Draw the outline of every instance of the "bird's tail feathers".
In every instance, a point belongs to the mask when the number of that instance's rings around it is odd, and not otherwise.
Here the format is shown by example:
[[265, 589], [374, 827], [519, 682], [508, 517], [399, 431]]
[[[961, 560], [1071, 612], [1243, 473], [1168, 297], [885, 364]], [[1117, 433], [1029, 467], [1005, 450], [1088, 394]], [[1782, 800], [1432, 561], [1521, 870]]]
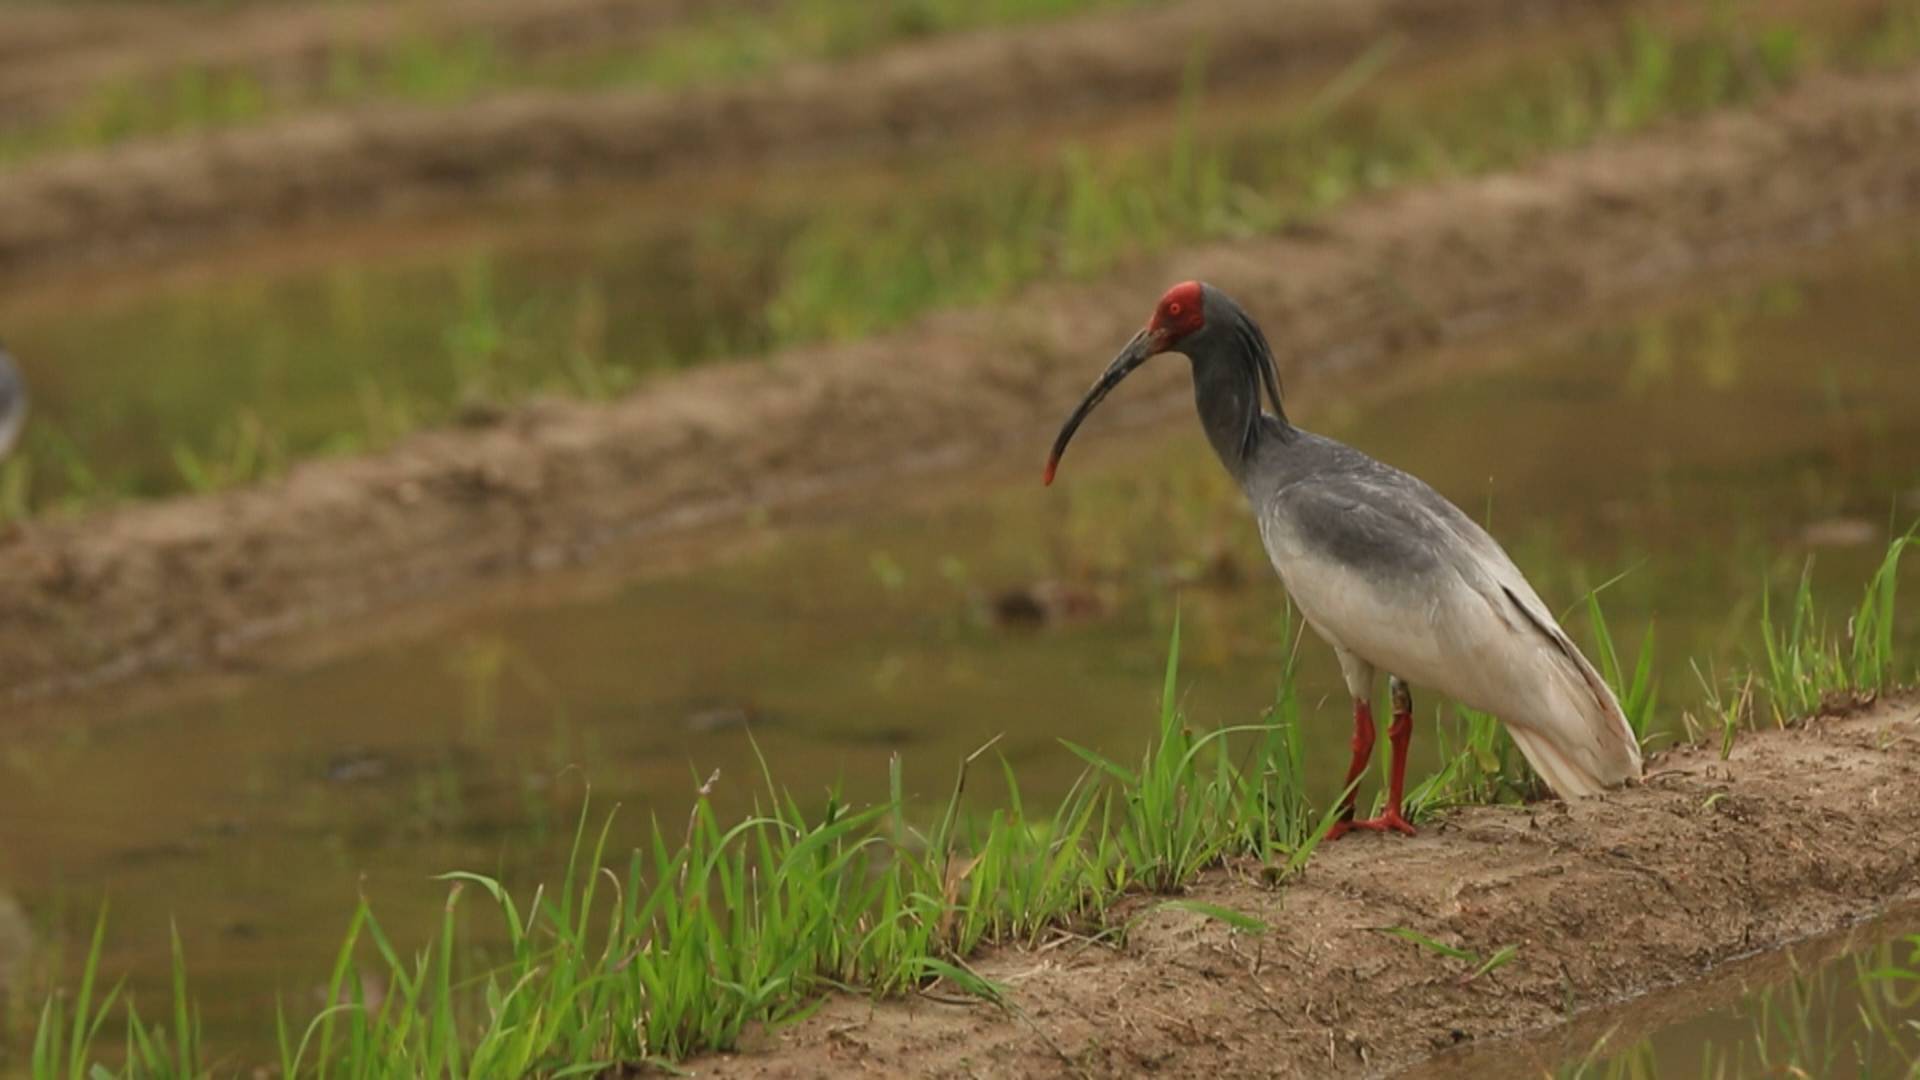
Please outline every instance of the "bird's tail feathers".
[[1639, 779], [1642, 771], [1642, 759], [1637, 738], [1610, 688], [1570, 642], [1556, 655], [1550, 656], [1550, 674], [1542, 684], [1543, 700], [1531, 716], [1511, 718], [1509, 726], [1524, 757], [1557, 794], [1569, 799], [1594, 795], [1608, 788]]

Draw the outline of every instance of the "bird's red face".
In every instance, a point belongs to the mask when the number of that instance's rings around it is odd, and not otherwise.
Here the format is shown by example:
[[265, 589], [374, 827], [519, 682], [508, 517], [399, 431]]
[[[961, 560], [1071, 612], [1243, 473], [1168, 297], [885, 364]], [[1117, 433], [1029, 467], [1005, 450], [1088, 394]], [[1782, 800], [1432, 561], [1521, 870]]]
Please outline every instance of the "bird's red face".
[[1051, 484], [1061, 455], [1080, 424], [1109, 392], [1131, 372], [1152, 357], [1170, 350], [1175, 344], [1204, 327], [1203, 290], [1199, 282], [1187, 281], [1170, 288], [1158, 302], [1147, 325], [1135, 335], [1109, 365], [1062, 427], [1049, 457], [1044, 475], [1044, 483]]
[[1201, 284], [1196, 281], [1185, 281], [1170, 288], [1159, 301], [1147, 326], [1148, 332], [1158, 339], [1157, 344], [1164, 349], [1180, 339], [1201, 329], [1205, 322]]

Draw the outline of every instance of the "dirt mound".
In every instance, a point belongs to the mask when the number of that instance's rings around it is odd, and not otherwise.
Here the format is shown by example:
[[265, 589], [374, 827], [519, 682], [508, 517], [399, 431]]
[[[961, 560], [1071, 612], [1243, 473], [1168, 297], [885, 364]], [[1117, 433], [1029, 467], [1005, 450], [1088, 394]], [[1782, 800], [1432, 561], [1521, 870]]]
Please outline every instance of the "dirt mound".
[[[1227, 287], [1268, 325], [1289, 374], [1366, 371], [1436, 344], [1466, 342], [1664, 289], [1717, 268], [1754, 265], [1920, 210], [1920, 72], [1880, 78], [1816, 80], [1765, 107], [1575, 153], [1526, 171], [1436, 187], [1349, 208], [1300, 236], [1213, 246], [1159, 257], [1101, 284], [1029, 288], [1018, 307], [943, 314], [882, 340], [798, 351], [751, 364], [712, 367], [658, 383], [613, 406], [545, 402], [486, 429], [425, 433], [378, 457], [313, 463], [264, 488], [118, 509], [79, 519], [33, 523], [0, 547], [0, 689], [38, 692], [231, 654], [259, 637], [497, 577], [576, 562], [611, 543], [740, 515], [748, 506], [781, 507], [880, 476], [939, 467], [1014, 441], [1044, 449], [1063, 410], [1168, 281], [1201, 276]], [[1141, 372], [1138, 391], [1113, 407], [1116, 422], [1186, 396], [1185, 372], [1173, 366]]]
[[[687, 1066], [701, 1076], [799, 1077], [866, 1074], [971, 1077], [1062, 1076], [1319, 1076], [1381, 1073], [1460, 1046], [1556, 1025], [1598, 1005], [1697, 978], [1725, 961], [1841, 928], [1920, 894], [1920, 762], [1920, 702], [1911, 697], [1850, 717], [1744, 738], [1725, 764], [1715, 751], [1685, 750], [1654, 759], [1646, 786], [1599, 800], [1464, 810], [1413, 839], [1369, 835], [1323, 848], [1302, 882], [1277, 891], [1258, 884], [1258, 867], [1234, 867], [1206, 876], [1190, 896], [1259, 918], [1271, 931], [1252, 938], [1195, 914], [1164, 909], [1144, 916], [1122, 950], [1069, 942], [1035, 952], [1007, 949], [982, 958], [976, 969], [1011, 988], [1019, 1020], [982, 1007], [834, 1000], [814, 1019], [763, 1042], [759, 1052], [702, 1059]], [[1397, 926], [1484, 956], [1517, 945], [1512, 962], [1469, 982], [1473, 967], [1375, 931]]]
[[1176, 96], [1196, 46], [1205, 45], [1210, 84], [1333, 68], [1389, 33], [1437, 45], [1532, 19], [1561, 19], [1624, 6], [1629, 0], [1316, 0], [1277, 7], [1266, 0], [1208, 0], [1134, 11], [1106, 12], [1054, 24], [943, 37], [830, 67], [805, 65], [753, 83], [689, 91], [593, 95], [529, 92], [506, 94], [457, 109], [387, 106], [291, 118], [271, 125], [193, 138], [129, 145], [33, 163], [0, 175], [0, 280], [53, 264], [171, 252], [255, 229], [532, 195], [576, 185], [652, 178], [670, 171], [883, 148], [955, 136], [999, 124], [1034, 124]]
[[[22, 127], [92, 100], [107, 89], [149, 87], [160, 93], [185, 73], [245, 74], [271, 95], [299, 100], [321, 96], [343, 56], [375, 57], [412, 43], [484, 39], [492, 52], [523, 60], [553, 60], [639, 42], [667, 26], [723, 5], [701, 0], [430, 0], [405, 4], [359, 3], [308, 5], [259, 4], [250, 6], [174, 4], [9, 4], [0, 15], [0, 129]], [[747, 12], [768, 6], [772, 0], [726, 0], [725, 10]]]

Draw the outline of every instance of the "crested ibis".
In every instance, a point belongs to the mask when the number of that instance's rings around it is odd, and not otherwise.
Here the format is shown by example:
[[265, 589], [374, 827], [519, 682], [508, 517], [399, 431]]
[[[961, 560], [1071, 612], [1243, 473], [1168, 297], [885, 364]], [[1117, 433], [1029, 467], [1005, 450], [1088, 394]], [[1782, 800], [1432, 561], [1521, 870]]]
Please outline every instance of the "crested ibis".
[[[1045, 482], [1051, 485], [1060, 457], [1084, 419], [1128, 374], [1157, 354], [1176, 351], [1189, 358], [1199, 416], [1210, 445], [1251, 504], [1269, 558], [1303, 619], [1333, 648], [1353, 703], [1352, 757], [1336, 836], [1354, 828], [1414, 833], [1403, 812], [1406, 757], [1412, 730], [1411, 683], [1426, 687], [1501, 719], [1532, 768], [1564, 799], [1584, 798], [1641, 776], [1640, 747], [1614, 695], [1497, 542], [1456, 506], [1420, 480], [1335, 440], [1298, 429], [1285, 416], [1274, 355], [1258, 325], [1233, 299], [1210, 285], [1189, 281], [1167, 290], [1144, 327], [1122, 349], [1061, 427], [1046, 467]], [[1354, 783], [1366, 769], [1376, 741], [1371, 704], [1376, 671], [1389, 673], [1393, 716], [1386, 809], [1377, 819], [1354, 821]]]

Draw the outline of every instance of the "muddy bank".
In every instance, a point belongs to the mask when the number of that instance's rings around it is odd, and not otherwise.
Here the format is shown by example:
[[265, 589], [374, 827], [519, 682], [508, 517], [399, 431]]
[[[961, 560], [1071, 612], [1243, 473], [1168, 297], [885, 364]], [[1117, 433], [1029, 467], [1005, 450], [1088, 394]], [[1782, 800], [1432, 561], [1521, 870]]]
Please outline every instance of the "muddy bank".
[[[17, 694], [50, 692], [154, 668], [190, 665], [234, 655], [260, 637], [455, 590], [470, 582], [574, 563], [610, 549], [635, 553], [673, 531], [938, 467], [1008, 445], [1032, 445], [1036, 468], [1061, 414], [1169, 281], [1202, 276], [1230, 289], [1264, 320], [1293, 387], [1310, 398], [1314, 378], [1361, 375], [1436, 345], [1469, 343], [1601, 305], [1654, 295], [1716, 268], [1762, 266], [1851, 230], [1903, 221], [1920, 208], [1920, 72], [1875, 79], [1812, 81], [1766, 107], [1578, 152], [1526, 171], [1426, 189], [1350, 208], [1295, 236], [1220, 245], [1159, 257], [1100, 284], [1033, 288], [998, 309], [945, 313], [873, 342], [809, 349], [661, 381], [610, 407], [552, 401], [524, 408], [487, 427], [422, 434], [379, 456], [308, 464], [262, 488], [31, 524], [0, 546], [0, 687]], [[1180, 406], [1185, 370], [1170, 363], [1151, 370], [1104, 423]]]
[[426, 42], [446, 46], [482, 39], [493, 54], [523, 61], [559, 60], [638, 44], [665, 28], [716, 8], [753, 14], [772, 0], [478, 0], [430, 0], [404, 4], [356, 3], [312, 5], [88, 4], [10, 3], [0, 9], [0, 130], [26, 126], [97, 98], [104, 90], [146, 87], [161, 92], [184, 73], [246, 76], [269, 95], [300, 100], [320, 97], [343, 60], [376, 61], [399, 48]]
[[0, 281], [48, 266], [165, 255], [260, 229], [544, 195], [573, 186], [654, 178], [670, 172], [895, 148], [1004, 126], [1052, 123], [1174, 97], [1198, 48], [1205, 49], [1209, 85], [1335, 69], [1387, 34], [1435, 46], [1531, 21], [1557, 21], [1626, 6], [1628, 0], [1306, 0], [1277, 7], [1266, 0], [1194, 0], [1173, 6], [1093, 14], [1053, 24], [943, 37], [835, 65], [803, 65], [745, 85], [667, 92], [576, 94], [516, 91], [455, 109], [390, 105], [298, 116], [258, 128], [121, 146], [34, 162], [0, 175]]
[[[1920, 798], [1920, 701], [1909, 697], [1853, 716], [1743, 739], [1727, 764], [1713, 751], [1687, 750], [1655, 758], [1646, 787], [1570, 807], [1560, 803], [1464, 810], [1415, 838], [1364, 837], [1323, 848], [1303, 881], [1278, 892], [1258, 884], [1258, 867], [1233, 867], [1208, 875], [1189, 895], [1260, 918], [1271, 931], [1253, 938], [1184, 911], [1148, 913], [1120, 951], [1068, 941], [1035, 952], [1008, 949], [983, 957], [975, 968], [1009, 987], [1018, 1020], [984, 1007], [835, 1000], [807, 1023], [759, 1041], [757, 1051], [689, 1063], [700, 1076], [776, 1077], [911, 1073], [928, 1076], [1322, 1076], [1379, 1074], [1469, 1044], [1555, 1026], [1605, 1003], [1695, 979], [1725, 961], [1835, 930], [1897, 902], [1920, 898], [1920, 818], [1900, 810]], [[1468, 983], [1472, 968], [1374, 931], [1396, 925], [1483, 955], [1517, 945], [1513, 962]]]

